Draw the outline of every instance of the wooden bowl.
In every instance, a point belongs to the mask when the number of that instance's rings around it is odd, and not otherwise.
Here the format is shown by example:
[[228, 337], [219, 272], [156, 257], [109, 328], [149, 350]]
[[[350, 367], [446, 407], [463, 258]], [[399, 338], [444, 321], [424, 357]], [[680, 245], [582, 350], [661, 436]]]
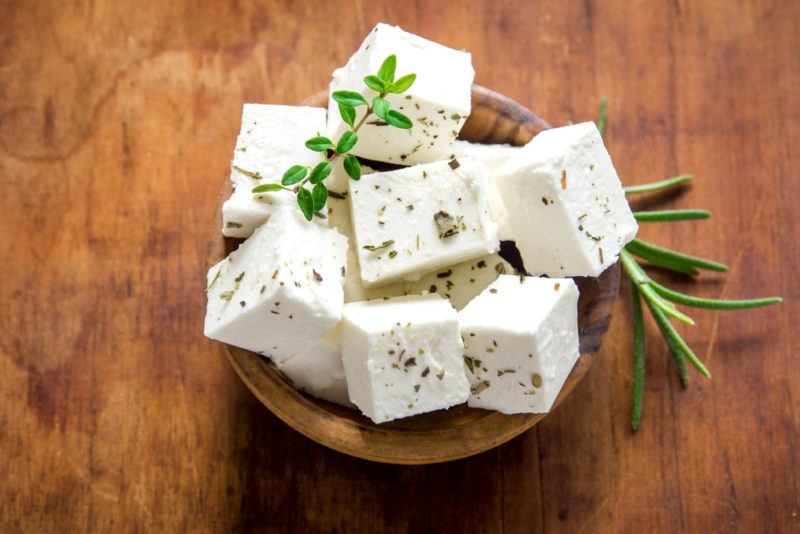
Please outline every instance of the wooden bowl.
[[[530, 428], [544, 418], [546, 414], [505, 415], [495, 412], [461, 406], [377, 425], [356, 411], [317, 399], [294, 389], [272, 365], [268, 360], [249, 351], [226, 344], [229, 360], [239, 376], [256, 397], [279, 418], [304, 435], [332, 449], [364, 459], [395, 464], [429, 464], [468, 457], [500, 445]], [[475, 142], [523, 145], [539, 132], [551, 126], [520, 104], [480, 86], [474, 86], [472, 92], [472, 112], [461, 133], [461, 138]], [[579, 309], [580, 356], [555, 402], [554, 408], [565, 399], [591, 366], [609, 323], [619, 284], [619, 263], [607, 269], [599, 278], [576, 278], [580, 290]], [[221, 234], [221, 210], [217, 209], [208, 248], [207, 263], [208, 268], [238, 246], [239, 240], [224, 239]], [[326, 107], [328, 93], [320, 93], [305, 100], [302, 104]], [[227, 175], [219, 203], [229, 196], [230, 185]]]

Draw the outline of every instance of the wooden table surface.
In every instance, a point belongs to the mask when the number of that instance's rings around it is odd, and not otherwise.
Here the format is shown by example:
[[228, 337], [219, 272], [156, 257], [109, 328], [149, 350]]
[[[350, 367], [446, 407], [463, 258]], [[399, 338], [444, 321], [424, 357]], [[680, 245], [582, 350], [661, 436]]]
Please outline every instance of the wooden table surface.
[[[691, 531], [797, 532], [800, 526], [798, 331], [789, 321], [800, 314], [797, 237], [800, 233], [800, 1], [710, 1], [462, 2], [215, 2], [8, 2], [0, 2], [0, 252], [4, 262], [0, 290], [0, 531], [216, 531], [247, 530], [335, 532]], [[682, 389], [653, 322], [649, 322], [644, 425], [636, 435], [629, 431], [631, 347], [628, 292], [624, 289], [599, 360], [571, 397], [538, 427], [496, 450], [465, 460], [436, 466], [402, 467], [367, 463], [325, 449], [291, 430], [262, 407], [237, 379], [218, 344], [201, 336], [205, 304], [203, 262], [210, 221], [230, 160], [243, 102], [293, 103], [326, 86], [332, 69], [342, 64], [377, 20], [395, 23], [410, 31], [472, 52], [479, 83], [509, 95], [556, 124], [595, 118], [600, 97], [608, 95], [608, 145], [623, 181], [634, 183], [692, 171], [697, 181], [683, 196], [660, 197], [664, 206], [703, 207], [715, 212], [711, 221], [643, 227], [644, 238], [730, 263], [731, 274], [705, 275], [697, 282], [668, 278], [674, 287], [709, 297], [779, 294], [788, 299], [781, 307], [727, 314], [698, 310], [696, 327], [680, 329], [714, 373], [710, 381], [693, 374], [688, 390]]]

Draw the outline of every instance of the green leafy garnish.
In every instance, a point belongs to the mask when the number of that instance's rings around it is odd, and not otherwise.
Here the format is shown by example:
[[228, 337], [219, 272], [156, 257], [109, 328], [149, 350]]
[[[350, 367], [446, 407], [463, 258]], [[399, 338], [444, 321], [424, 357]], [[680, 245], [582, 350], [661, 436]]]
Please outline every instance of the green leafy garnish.
[[316, 165], [312, 171], [309, 177], [309, 182], [313, 184], [319, 184], [331, 173], [332, 169], [332, 164], [328, 161], [323, 161]]
[[309, 149], [316, 152], [324, 152], [325, 150], [334, 148], [334, 143], [328, 138], [323, 136], [319, 136], [310, 139], [305, 142], [305, 146]]
[[297, 202], [303, 214], [308, 221], [312, 220], [314, 213], [314, 203], [312, 195], [309, 191], [302, 186], [300, 186], [297, 193]]
[[299, 182], [305, 178], [308, 172], [308, 167], [301, 165], [294, 165], [287, 170], [284, 174], [281, 181], [282, 185], [286, 186], [293, 185]]
[[344, 169], [350, 178], [357, 181], [361, 179], [361, 166], [359, 160], [355, 156], [349, 155], [345, 157], [343, 163]]
[[[297, 196], [297, 203], [306, 219], [311, 221], [314, 216], [324, 217], [323, 211], [329, 196], [333, 196], [324, 184], [325, 179], [331, 174], [335, 160], [340, 157], [344, 157], [343, 166], [346, 173], [352, 180], [360, 180], [362, 175], [361, 164], [355, 156], [349, 153], [356, 145], [359, 139], [358, 132], [370, 116], [374, 115], [381, 119], [381, 126], [388, 124], [405, 130], [412, 127], [411, 119], [391, 108], [391, 103], [385, 98], [389, 93], [400, 94], [412, 86], [416, 78], [416, 74], [406, 74], [395, 81], [397, 59], [395, 55], [390, 55], [383, 62], [378, 72], [364, 77], [364, 83], [368, 88], [378, 93], [372, 100], [371, 106], [363, 94], [353, 91], [334, 91], [330, 96], [337, 104], [340, 116], [349, 129], [345, 130], [335, 144], [330, 138], [319, 135], [304, 142], [307, 149], [323, 154], [323, 160], [312, 168], [306, 165], [292, 165], [283, 175], [279, 184], [271, 183], [258, 185], [252, 189], [252, 193], [259, 193], [284, 190], [294, 192]], [[264, 178], [258, 174], [234, 167], [240, 172], [257, 180]], [[356, 110], [360, 106], [367, 106], [366, 111], [358, 122]], [[310, 191], [303, 186], [308, 183], [314, 186]]]

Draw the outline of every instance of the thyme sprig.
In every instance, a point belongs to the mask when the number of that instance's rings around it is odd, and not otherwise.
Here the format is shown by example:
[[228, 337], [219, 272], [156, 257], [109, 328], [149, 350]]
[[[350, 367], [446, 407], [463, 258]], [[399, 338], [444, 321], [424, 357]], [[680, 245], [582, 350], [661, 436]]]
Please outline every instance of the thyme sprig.
[[[377, 73], [366, 76], [363, 81], [368, 88], [378, 93], [370, 103], [361, 93], [353, 91], [335, 91], [330, 95], [336, 103], [342, 120], [349, 127], [334, 144], [330, 138], [320, 135], [307, 140], [304, 145], [310, 150], [325, 153], [325, 159], [312, 168], [307, 165], [292, 165], [283, 175], [279, 183], [266, 183], [258, 185], [251, 190], [253, 194], [286, 190], [295, 194], [299, 206], [305, 218], [310, 222], [314, 216], [324, 217], [323, 210], [330, 194], [323, 181], [332, 173], [334, 162], [340, 157], [344, 157], [343, 166], [349, 177], [354, 180], [361, 180], [361, 166], [359, 160], [350, 153], [359, 140], [357, 133], [373, 113], [384, 124], [403, 129], [412, 129], [412, 122], [407, 116], [391, 108], [391, 103], [385, 98], [390, 94], [401, 94], [410, 88], [416, 80], [416, 74], [407, 74], [395, 80], [397, 59], [394, 53], [385, 59]], [[366, 106], [366, 112], [356, 124], [357, 110], [359, 106]], [[312, 188], [306, 189], [307, 183]]]
[[[661, 247], [637, 238], [630, 242], [620, 253], [620, 260], [624, 271], [631, 284], [633, 319], [632, 390], [631, 428], [633, 432], [639, 428], [642, 416], [645, 369], [645, 340], [642, 300], [650, 311], [677, 366], [679, 378], [683, 387], [688, 387], [688, 371], [687, 360], [704, 376], [711, 377], [708, 369], [677, 331], [671, 322], [670, 317], [693, 326], [694, 321], [675, 306], [680, 305], [701, 309], [734, 310], [767, 306], [783, 302], [781, 297], [735, 300], [698, 298], [669, 289], [653, 280], [635, 259], [640, 258], [655, 266], [689, 276], [699, 276], [701, 269], [725, 273], [730, 269], [724, 264]], [[687, 210], [635, 211], [634, 216], [638, 222], [668, 222], [707, 219], [711, 214], [707, 210]], [[661, 191], [681, 185], [693, 179], [693, 175], [683, 175], [647, 184], [625, 187], [624, 192], [629, 195]], [[602, 99], [598, 115], [598, 128], [603, 135], [606, 125], [606, 98]]]

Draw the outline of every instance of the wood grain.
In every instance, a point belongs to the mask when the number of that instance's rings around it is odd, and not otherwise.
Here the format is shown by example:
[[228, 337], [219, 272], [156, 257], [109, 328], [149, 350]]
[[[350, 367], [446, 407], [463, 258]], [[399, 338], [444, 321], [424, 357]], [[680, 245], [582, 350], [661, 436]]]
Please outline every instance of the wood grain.
[[[396, 464], [430, 464], [469, 457], [503, 444], [541, 421], [547, 414], [519, 414], [512, 416], [471, 408], [465, 405], [377, 425], [355, 410], [344, 408], [306, 395], [294, 389], [275, 367], [255, 353], [226, 344], [228, 357], [237, 374], [258, 399], [285, 423], [304, 435], [335, 450], [364, 459]], [[472, 111], [459, 136], [467, 141], [522, 146], [550, 125], [523, 106], [495, 92], [478, 85], [472, 87]], [[619, 286], [620, 266], [618, 262], [609, 268], [598, 278], [576, 278], [579, 289], [578, 316], [580, 343], [580, 356], [555, 401], [553, 410], [565, 399], [583, 378], [594, 360], [610, 321]], [[222, 209], [217, 209], [211, 223], [206, 266], [208, 270], [238, 247], [242, 240], [222, 237]], [[329, 95], [324, 91], [303, 100], [302, 105], [326, 107]], [[224, 176], [219, 205], [230, 196], [232, 187], [228, 176]]]
[[[507, 0], [411, 3], [357, 0], [349, 4], [278, 0], [214, 2], [18, 2], [0, 2], [0, 257], [6, 259], [0, 297], [0, 532], [142, 531], [487, 532], [592, 531], [796, 532], [800, 526], [799, 381], [795, 372], [800, 336], [789, 320], [800, 316], [800, 286], [797, 282], [800, 181], [800, 3], [782, 0], [687, 0], [551, 2]], [[233, 146], [243, 102], [292, 103], [320, 88], [379, 19], [473, 53], [478, 83], [504, 93], [557, 124], [594, 118], [600, 97], [609, 96], [608, 145], [623, 181], [636, 183], [692, 171], [698, 179], [682, 196], [666, 196], [660, 206], [708, 208], [715, 213], [709, 221], [642, 227], [643, 238], [729, 263], [733, 272], [692, 281], [658, 275], [677, 289], [708, 297], [779, 294], [787, 299], [781, 307], [741, 313], [695, 312], [696, 326], [679, 328], [713, 372], [711, 381], [692, 375], [689, 389], [681, 389], [667, 352], [649, 321], [643, 428], [629, 434], [630, 344], [628, 296], [624, 290], [600, 354], [579, 388], [540, 425], [495, 450], [455, 463], [406, 467], [366, 463], [326, 449], [299, 435], [263, 408], [232, 371], [220, 346], [202, 337], [203, 267], [208, 226]]]

